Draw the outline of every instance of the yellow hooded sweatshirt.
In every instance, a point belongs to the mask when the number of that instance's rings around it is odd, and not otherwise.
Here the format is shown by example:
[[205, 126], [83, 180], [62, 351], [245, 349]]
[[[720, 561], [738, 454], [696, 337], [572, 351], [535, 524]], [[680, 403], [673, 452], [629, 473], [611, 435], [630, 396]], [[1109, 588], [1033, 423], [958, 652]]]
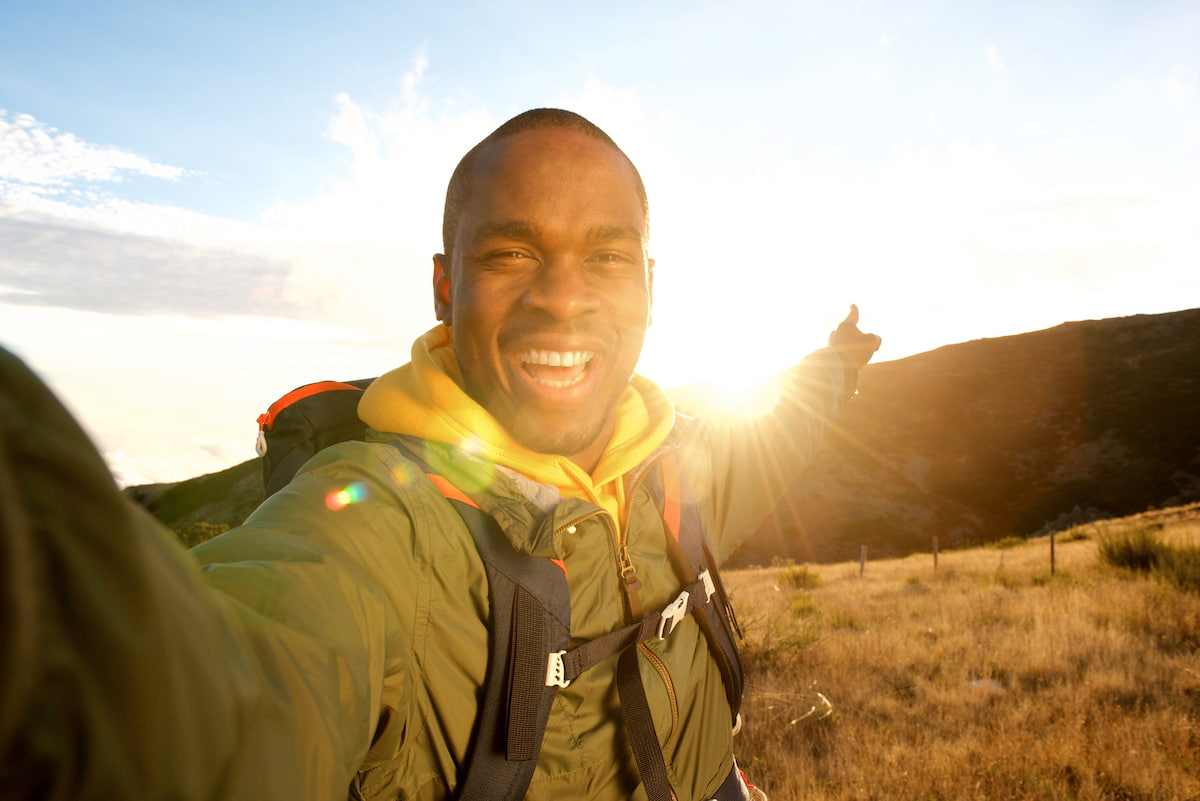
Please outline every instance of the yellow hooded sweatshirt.
[[651, 455], [671, 431], [675, 411], [667, 394], [650, 380], [635, 374], [619, 401], [615, 430], [595, 469], [590, 475], [565, 456], [533, 452], [520, 444], [483, 408], [464, 392], [448, 326], [438, 326], [417, 339], [412, 346], [411, 362], [378, 378], [365, 392], [359, 406], [359, 418], [378, 431], [398, 433], [462, 447], [486, 459], [512, 469], [537, 482], [556, 487], [563, 496], [585, 499], [604, 508], [623, 526], [626, 514], [622, 477]]

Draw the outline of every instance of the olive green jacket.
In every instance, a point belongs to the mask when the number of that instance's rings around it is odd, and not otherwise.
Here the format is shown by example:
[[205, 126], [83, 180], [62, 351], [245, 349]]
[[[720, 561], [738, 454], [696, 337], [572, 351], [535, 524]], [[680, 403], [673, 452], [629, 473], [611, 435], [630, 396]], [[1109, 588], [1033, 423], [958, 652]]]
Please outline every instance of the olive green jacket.
[[[484, 569], [467, 528], [434, 484], [383, 435], [331, 447], [312, 459], [292, 483], [261, 506], [242, 527], [196, 548], [191, 559], [146, 517], [122, 502], [94, 451], [45, 390], [28, 377], [13, 394], [5, 375], [0, 483], [6, 552], [18, 554], [5, 613], [2, 737], [4, 787], [14, 776], [31, 787], [28, 798], [136, 798], [438, 799], [450, 797], [467, 747], [486, 666], [488, 603]], [[429, 464], [491, 513], [517, 549], [562, 560], [569, 580], [573, 639], [590, 639], [627, 622], [617, 551], [625, 545], [641, 582], [640, 599], [648, 613], [669, 603], [681, 588], [665, 554], [663, 523], [640, 479], [655, 457], [626, 478], [627, 525], [586, 500], [561, 497], [513, 472], [446, 447], [412, 440]], [[787, 390], [774, 413], [758, 418], [681, 418], [659, 452], [674, 451], [722, 560], [754, 531], [812, 452], [817, 437], [843, 401], [843, 370], [837, 358], [821, 352], [789, 373]], [[641, 670], [672, 784], [682, 799], [705, 799], [730, 771], [733, 749], [729, 710], [719, 673], [695, 622], [688, 618], [666, 640], [642, 646]], [[557, 694], [528, 798], [644, 799], [621, 719], [614, 678], [615, 659], [595, 667]], [[31, 426], [33, 440], [18, 443], [21, 423]]]

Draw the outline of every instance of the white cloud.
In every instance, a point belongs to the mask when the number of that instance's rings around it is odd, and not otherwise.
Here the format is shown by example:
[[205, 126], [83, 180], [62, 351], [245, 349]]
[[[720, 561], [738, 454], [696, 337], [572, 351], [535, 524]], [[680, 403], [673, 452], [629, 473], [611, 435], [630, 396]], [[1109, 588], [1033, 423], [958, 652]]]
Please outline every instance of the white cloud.
[[289, 265], [275, 259], [242, 250], [195, 245], [182, 240], [132, 234], [58, 217], [27, 214], [19, 216], [0, 215], [0, 284], [14, 289], [6, 299], [12, 303], [98, 311], [116, 314], [181, 314], [207, 317], [246, 314], [281, 316], [299, 312], [281, 296]]
[[9, 288], [5, 301], [33, 306], [102, 311], [113, 314], [278, 315], [296, 313], [280, 287], [289, 270], [259, 228], [175, 207], [130, 201], [118, 194], [122, 177], [129, 173], [174, 181], [190, 176], [184, 170], [155, 162], [120, 148], [95, 145], [42, 123], [30, 115], [0, 112], [0, 282]]
[[279, 244], [277, 253], [292, 264], [288, 296], [303, 306], [320, 309], [322, 321], [390, 332], [406, 340], [434, 325], [430, 284], [432, 254], [441, 250], [441, 215], [446, 183], [460, 156], [501, 121], [479, 110], [434, 109], [419, 88], [428, 62], [421, 51], [404, 79], [404, 102], [383, 112], [366, 107], [346, 93], [340, 94], [326, 135], [349, 152], [351, 166], [346, 174], [310, 198], [277, 202], [264, 213], [263, 226]]
[[172, 181], [178, 180], [186, 174], [182, 168], [163, 164], [115, 147], [94, 145], [39, 121], [31, 115], [0, 110], [0, 179], [40, 187], [44, 190], [60, 190], [76, 182], [120, 182], [124, 174], [131, 173]]
[[1169, 101], [1176, 110], [1181, 112], [1187, 109], [1195, 96], [1197, 91], [1197, 87], [1200, 82], [1196, 69], [1182, 65], [1175, 69], [1166, 82], [1166, 94]]
[[427, 44], [422, 44], [415, 55], [410, 69], [403, 77], [402, 85], [405, 99], [410, 99], [416, 96], [420, 83], [429, 64], [427, 53], [428, 49]]
[[257, 226], [216, 217], [180, 207], [134, 201], [120, 195], [122, 179], [130, 173], [175, 182], [193, 177], [194, 173], [178, 167], [162, 164], [120, 148], [93, 144], [41, 122], [30, 115], [0, 111], [0, 218], [28, 223], [75, 227], [90, 233], [97, 229], [144, 237], [168, 239], [202, 248], [249, 250], [264, 258], [273, 255], [274, 246]]
[[1004, 65], [1001, 59], [998, 47], [994, 45], [990, 45], [985, 48], [985, 54], [989, 64], [993, 72], [1000, 72], [1004, 70]]

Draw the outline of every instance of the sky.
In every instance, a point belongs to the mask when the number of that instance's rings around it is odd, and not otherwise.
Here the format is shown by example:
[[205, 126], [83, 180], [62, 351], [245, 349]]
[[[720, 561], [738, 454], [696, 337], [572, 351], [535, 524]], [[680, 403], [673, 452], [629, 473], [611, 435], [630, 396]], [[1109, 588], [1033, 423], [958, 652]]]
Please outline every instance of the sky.
[[743, 380], [784, 368], [820, 346], [853, 302], [861, 308], [862, 328], [884, 337], [878, 360], [897, 359], [953, 343], [1038, 330], [1067, 321], [1178, 311], [1200, 303], [1200, 2], [852, 1], [626, 2], [348, 2], [0, 2], [0, 344], [25, 359], [78, 416], [122, 485], [180, 480], [252, 458], [257, 416], [276, 398], [304, 382], [375, 376], [407, 361], [411, 341], [435, 324], [430, 281], [446, 181], [461, 155], [504, 120], [528, 108], [551, 105], [580, 112], [609, 132], [638, 166], [649, 191], [655, 275], [653, 321], [639, 370], [666, 387], [703, 379]]

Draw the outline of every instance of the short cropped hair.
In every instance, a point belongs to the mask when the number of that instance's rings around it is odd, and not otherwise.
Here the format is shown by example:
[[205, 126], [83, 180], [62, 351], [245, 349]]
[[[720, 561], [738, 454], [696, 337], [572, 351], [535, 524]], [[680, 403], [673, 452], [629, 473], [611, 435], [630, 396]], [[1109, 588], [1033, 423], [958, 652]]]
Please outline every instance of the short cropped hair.
[[521, 113], [503, 124], [467, 152], [454, 170], [448, 185], [445, 201], [442, 232], [444, 254], [450, 255], [455, 239], [461, 212], [469, 202], [475, 185], [475, 165], [479, 156], [489, 145], [523, 131], [552, 128], [577, 131], [607, 144], [621, 155], [633, 171], [636, 191], [645, 215], [645, 235], [649, 234], [649, 214], [647, 194], [640, 174], [631, 160], [603, 130], [579, 114], [561, 109], [538, 108]]

